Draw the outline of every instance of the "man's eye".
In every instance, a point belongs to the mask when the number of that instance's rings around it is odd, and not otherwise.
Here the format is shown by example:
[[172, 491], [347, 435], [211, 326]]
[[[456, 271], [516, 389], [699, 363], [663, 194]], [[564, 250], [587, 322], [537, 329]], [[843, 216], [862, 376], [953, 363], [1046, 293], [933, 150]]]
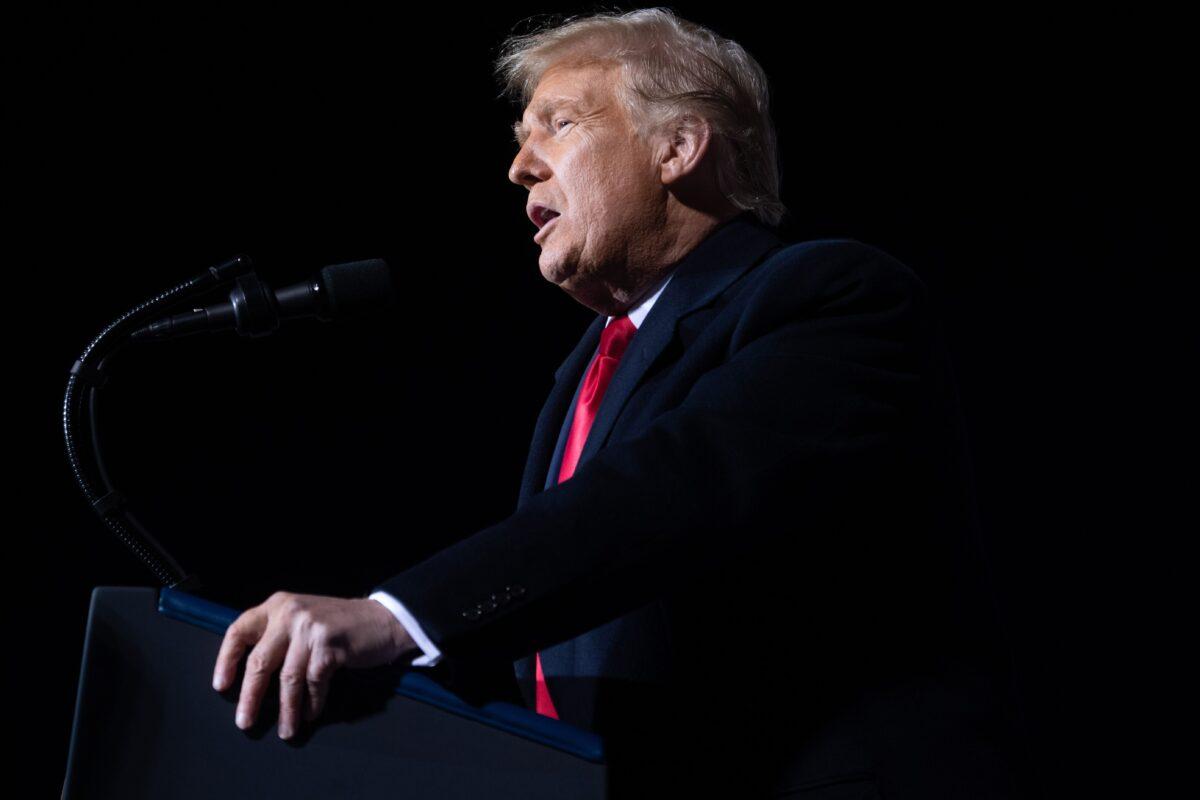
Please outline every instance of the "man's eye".
[[555, 121], [554, 126], [556, 130], [561, 130], [561, 126], [565, 124], [572, 124], [570, 120], [564, 119], [560, 119]]

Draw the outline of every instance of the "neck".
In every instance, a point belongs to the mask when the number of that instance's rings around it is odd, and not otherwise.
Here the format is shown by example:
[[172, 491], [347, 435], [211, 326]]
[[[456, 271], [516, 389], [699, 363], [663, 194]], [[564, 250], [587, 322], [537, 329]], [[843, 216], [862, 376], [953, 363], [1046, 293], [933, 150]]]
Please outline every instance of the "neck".
[[679, 262], [717, 229], [739, 215], [741, 210], [728, 205], [719, 212], [708, 212], [680, 205], [673, 209], [668, 209], [666, 223], [662, 228], [662, 234], [654, 250], [660, 255], [651, 261], [651, 266], [629, 274], [637, 280], [629, 290], [614, 296], [610, 310], [600, 311], [608, 316], [619, 316], [636, 307]]

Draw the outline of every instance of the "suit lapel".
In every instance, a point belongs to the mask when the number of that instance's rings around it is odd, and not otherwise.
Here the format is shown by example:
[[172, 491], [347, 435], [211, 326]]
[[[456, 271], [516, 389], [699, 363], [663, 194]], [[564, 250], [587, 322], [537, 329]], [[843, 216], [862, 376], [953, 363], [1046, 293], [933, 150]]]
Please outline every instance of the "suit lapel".
[[674, 269], [674, 275], [635, 334], [605, 393], [579, 461], [581, 466], [603, 447], [625, 405], [647, 371], [675, 337], [677, 324], [689, 314], [707, 305], [768, 252], [782, 243], [770, 230], [756, 223], [751, 215], [744, 214], [727, 222], [684, 257]]
[[518, 501], [518, 509], [536, 492], [542, 491], [561, 425], [568, 412], [582, 372], [597, 348], [606, 317], [597, 316], [573, 351], [555, 372], [555, 383], [538, 417], [524, 471]]

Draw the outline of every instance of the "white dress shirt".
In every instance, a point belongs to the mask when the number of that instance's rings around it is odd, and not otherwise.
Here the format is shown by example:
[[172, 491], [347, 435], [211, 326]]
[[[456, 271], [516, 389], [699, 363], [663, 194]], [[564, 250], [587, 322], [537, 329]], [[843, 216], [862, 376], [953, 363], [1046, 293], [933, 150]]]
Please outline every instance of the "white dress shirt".
[[[412, 661], [411, 666], [435, 666], [441, 659], [441, 652], [426, 635], [417, 621], [401, 602], [388, 592], [377, 591], [369, 595], [369, 599], [377, 600], [392, 613], [411, 636], [423, 654]], [[649, 295], [628, 312], [627, 316], [636, 328], [640, 328], [651, 308], [673, 276], [673, 271], [667, 275]], [[607, 317], [605, 328], [612, 321], [613, 317]]]

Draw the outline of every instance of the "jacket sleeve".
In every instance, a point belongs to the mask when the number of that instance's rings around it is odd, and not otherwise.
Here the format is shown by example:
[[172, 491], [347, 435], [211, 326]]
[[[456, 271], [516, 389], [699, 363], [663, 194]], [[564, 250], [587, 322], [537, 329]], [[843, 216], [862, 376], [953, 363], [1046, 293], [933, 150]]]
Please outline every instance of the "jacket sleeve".
[[803, 520], [819, 519], [856, 500], [854, 490], [903, 468], [919, 397], [920, 365], [926, 346], [926, 291], [914, 272], [885, 253], [856, 242], [840, 240], [814, 248], [793, 244], [759, 267], [765, 275], [707, 324], [726, 324], [730, 331], [725, 359], [698, 377], [682, 401], [632, 438], [609, 441], [568, 480], [532, 497], [512, 516], [458, 542], [377, 586], [405, 603], [446, 657], [481, 653], [514, 659], [583, 633], [647, 603], [681, 583], [712, 578], [731, 559], [787, 539], [788, 552], [805, 556], [807, 538], [821, 535], [801, 524], [777, 525], [789, 509], [803, 508]]

